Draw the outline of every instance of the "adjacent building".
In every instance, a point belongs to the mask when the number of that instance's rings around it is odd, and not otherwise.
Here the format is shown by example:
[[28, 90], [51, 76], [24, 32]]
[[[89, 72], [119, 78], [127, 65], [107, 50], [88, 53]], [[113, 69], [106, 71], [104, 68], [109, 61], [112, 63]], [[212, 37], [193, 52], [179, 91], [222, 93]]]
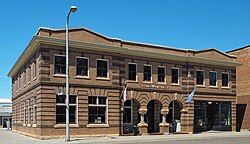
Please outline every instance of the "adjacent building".
[[12, 104], [12, 103], [11, 99], [0, 98], [0, 127], [6, 128], [7, 126], [7, 121], [10, 121], [11, 122]]
[[249, 131], [250, 129], [250, 77], [250, 47], [249, 45], [244, 47], [229, 51], [227, 53], [231, 55], [237, 56], [236, 62], [243, 64], [241, 66], [237, 67], [236, 72], [237, 77], [236, 81], [237, 89], [237, 99], [236, 97], [237, 103], [237, 122], [239, 129]]
[[[215, 49], [209, 49], [198, 51], [181, 49], [157, 45], [134, 42], [111, 38], [105, 36], [84, 28], [69, 29], [70, 46], [69, 50], [70, 118], [71, 135], [130, 135], [133, 131], [133, 126], [138, 126], [140, 134], [167, 134], [172, 123], [177, 122], [179, 127], [177, 131], [185, 133], [193, 133], [213, 130], [224, 131], [235, 131], [236, 127], [236, 68], [238, 64], [235, 56], [228, 55]], [[40, 28], [37, 32], [8, 74], [12, 78], [13, 124], [13, 130], [22, 133], [39, 138], [45, 138], [65, 135], [65, 29]], [[195, 95], [190, 104], [186, 103], [187, 95], [191, 93], [196, 87]], [[128, 94], [125, 102], [123, 98], [125, 86]]]

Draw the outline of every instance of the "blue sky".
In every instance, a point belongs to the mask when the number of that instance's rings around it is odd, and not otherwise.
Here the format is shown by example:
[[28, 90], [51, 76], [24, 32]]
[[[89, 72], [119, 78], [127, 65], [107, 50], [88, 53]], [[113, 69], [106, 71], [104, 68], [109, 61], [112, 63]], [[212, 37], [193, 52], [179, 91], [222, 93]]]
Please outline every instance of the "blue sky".
[[0, 25], [0, 48], [2, 52], [0, 59], [0, 97], [7, 98], [11, 98], [11, 79], [7, 77], [7, 74], [21, 53], [25, 48], [30, 40], [34, 35], [39, 27], [64, 28], [66, 15], [70, 6], [75, 4], [79, 10], [71, 16], [71, 27], [85, 27], [108, 36], [127, 40], [157, 44], [182, 48], [195, 49], [197, 50], [214, 47], [222, 51], [226, 51], [244, 46], [250, 43], [250, 0], [156, 0], [91, 0], [44, 0], [40, 1], [28, 0], [2, 0], [0, 3], [1, 16]]

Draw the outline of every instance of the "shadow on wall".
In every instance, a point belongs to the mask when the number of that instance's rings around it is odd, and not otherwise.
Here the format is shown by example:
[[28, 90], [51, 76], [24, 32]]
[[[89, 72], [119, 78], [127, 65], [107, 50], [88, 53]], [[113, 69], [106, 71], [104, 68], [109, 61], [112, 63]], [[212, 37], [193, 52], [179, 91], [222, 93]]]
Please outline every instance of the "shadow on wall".
[[236, 120], [237, 128], [236, 126], [237, 131], [241, 131], [239, 130], [241, 129], [244, 116], [247, 104], [237, 104], [236, 107]]

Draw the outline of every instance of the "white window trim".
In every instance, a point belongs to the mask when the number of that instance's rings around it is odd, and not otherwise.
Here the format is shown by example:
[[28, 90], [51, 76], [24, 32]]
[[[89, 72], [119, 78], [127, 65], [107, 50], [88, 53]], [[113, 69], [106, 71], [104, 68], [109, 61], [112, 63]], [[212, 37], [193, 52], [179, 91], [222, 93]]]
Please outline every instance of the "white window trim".
[[[230, 88], [230, 86], [229, 82], [230, 84], [229, 79], [229, 75], [230, 77], [229, 72], [222, 72], [222, 74], [227, 74], [228, 76], [228, 85], [226, 86], [222, 86], [221, 84], [222, 88]], [[221, 78], [221, 82], [222, 84], [222, 80]]]
[[[172, 67], [171, 70], [171, 85], [180, 85], [180, 81], [179, 68], [177, 67]], [[178, 83], [172, 83], [172, 75], [173, 75], [172, 71], [173, 69], [177, 69], [178, 71]]]
[[[80, 77], [85, 78], [89, 78], [90, 77], [89, 74], [89, 58], [87, 57], [76, 56], [76, 77], [82, 78]], [[88, 61], [88, 69], [87, 76], [85, 76], [77, 75], [77, 59], [87, 59]]]
[[[101, 124], [95, 123], [89, 123], [89, 111], [88, 114], [88, 123], [87, 127], [98, 127], [98, 126], [102, 127], [100, 126], [109, 127], [108, 120], [108, 97], [106, 96], [99, 95], [101, 96], [94, 96], [92, 97], [97, 97], [96, 104], [88, 104], [88, 108], [89, 106], [98, 107], [106, 107], [106, 112], [105, 117], [106, 115], [105, 123], [99, 123]], [[99, 97], [106, 97], [106, 105], [100, 104], [99, 103]], [[91, 97], [90, 95], [89, 97]]]
[[[157, 83], [162, 84], [166, 84], [166, 66], [158, 66], [157, 69]], [[164, 68], [164, 82], [158, 82], [158, 69], [159, 67]]]
[[[78, 96], [76, 95], [69, 95], [69, 97], [72, 96], [76, 96], [76, 104], [70, 104], [69, 102], [69, 106], [76, 106], [76, 119], [74, 124], [69, 124], [72, 125], [78, 125]], [[66, 102], [64, 103], [57, 103], [56, 101], [56, 106], [66, 106]], [[55, 127], [59, 126], [58, 127], [62, 126], [63, 127], [67, 125], [65, 124], [57, 124], [57, 123], [53, 126]], [[56, 114], [57, 114], [56, 110], [55, 113]], [[56, 118], [55, 121], [56, 123]]]
[[[197, 69], [196, 72], [196, 85], [199, 86], [205, 86], [205, 71], [200, 69]], [[202, 85], [198, 84], [197, 83], [197, 71], [203, 71], [203, 84]]]
[[[96, 78], [99, 79], [105, 79], [103, 80], [108, 79], [109, 79], [109, 60], [105, 59], [96, 59]], [[98, 77], [97, 74], [97, 62], [98, 60], [105, 61], [107, 61], [107, 77]]]
[[[148, 64], [143, 64], [143, 82], [146, 83], [152, 83], [152, 65]], [[144, 66], [150, 66], [151, 68], [151, 74], [150, 81], [145, 81], [144, 78]]]
[[[218, 78], [217, 71], [209, 71], [209, 87], [216, 87], [214, 88], [218, 87]], [[214, 86], [210, 85], [210, 72], [214, 72], [216, 75], [216, 85]]]
[[[137, 63], [134, 63], [128, 62], [128, 81], [138, 82], [138, 70]], [[132, 65], [136, 65], [136, 80], [129, 80], [129, 67], [130, 63]]]
[[123, 123], [126, 124], [132, 124], [133, 122], [133, 101], [131, 100], [129, 100], [131, 104], [131, 106], [124, 106], [124, 108], [130, 108], [131, 110], [131, 115], [130, 113], [131, 117], [131, 122], [129, 123]]
[[[54, 76], [57, 76], [66, 77], [66, 73], [64, 74], [55, 74], [55, 57], [57, 56], [61, 56], [66, 58], [66, 55], [58, 54], [54, 54], [53, 63], [54, 67], [53, 72]], [[66, 63], [65, 64], [66, 66]]]

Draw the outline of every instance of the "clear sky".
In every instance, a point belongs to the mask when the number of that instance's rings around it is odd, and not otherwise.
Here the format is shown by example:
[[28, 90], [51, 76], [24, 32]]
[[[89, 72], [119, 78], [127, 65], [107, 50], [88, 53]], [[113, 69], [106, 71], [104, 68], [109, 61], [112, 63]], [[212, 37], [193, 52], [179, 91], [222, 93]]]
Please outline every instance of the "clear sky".
[[36, 32], [39, 27], [64, 28], [65, 24], [66, 15], [70, 6], [75, 4], [79, 10], [71, 16], [70, 27], [85, 27], [107, 36], [134, 41], [150, 43], [189, 49], [194, 49], [198, 50], [213, 47], [225, 52], [226, 51], [245, 46], [250, 43], [250, 0], [122, 0], [30, 0], [0, 0], [0, 7], [1, 14], [0, 19], [0, 47], [1, 51], [0, 64], [0, 97], [7, 98], [11, 98], [11, 79], [7, 77], [7, 74], [15, 62]]

